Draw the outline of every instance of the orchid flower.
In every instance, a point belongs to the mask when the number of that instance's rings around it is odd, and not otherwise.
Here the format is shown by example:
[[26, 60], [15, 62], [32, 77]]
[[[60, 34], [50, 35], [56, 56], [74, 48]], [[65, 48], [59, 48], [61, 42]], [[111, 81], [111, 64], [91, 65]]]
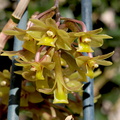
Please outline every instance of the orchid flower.
[[86, 67], [86, 71], [88, 72], [85, 74], [91, 78], [94, 78], [94, 72], [93, 72], [96, 67], [97, 69], [99, 65], [109, 66], [112, 65], [112, 62], [104, 60], [105, 59], [109, 58], [110, 57], [114, 54], [114, 50], [113, 52], [103, 55], [98, 56], [96, 57], [92, 57], [92, 58], [88, 56], [80, 56], [76, 58], [77, 65], [80, 66], [80, 67], [85, 65]]

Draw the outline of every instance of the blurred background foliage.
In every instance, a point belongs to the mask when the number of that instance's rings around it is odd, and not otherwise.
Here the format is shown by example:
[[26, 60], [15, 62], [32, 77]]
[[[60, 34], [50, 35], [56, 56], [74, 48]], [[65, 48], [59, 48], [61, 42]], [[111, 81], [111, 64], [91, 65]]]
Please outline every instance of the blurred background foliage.
[[[114, 50], [115, 54], [109, 59], [113, 61], [113, 65], [109, 67], [108, 68], [99, 66], [103, 73], [98, 77], [95, 79], [95, 83], [94, 90], [95, 96], [101, 94], [101, 98], [98, 99], [97, 103], [95, 103], [95, 114], [96, 120], [120, 120], [120, 69], [120, 20], [120, 0], [92, 0], [93, 14], [92, 13], [93, 25], [93, 29], [96, 29], [101, 27], [104, 29], [103, 32], [113, 37], [113, 39], [108, 40], [105, 40], [104, 44], [101, 48], [97, 48], [95, 54], [93, 55], [104, 54], [110, 52]], [[65, 17], [74, 18], [80, 20], [81, 20], [81, 1], [79, 0], [60, 0], [60, 11], [62, 16]], [[0, 0], [0, 31], [1, 31], [3, 27], [9, 19], [17, 4], [16, 0]], [[30, 16], [36, 12], [42, 12], [48, 9], [53, 6], [54, 2], [54, 0], [31, 0], [29, 5], [28, 7], [28, 11], [29, 13], [28, 18], [30, 18]], [[0, 55], [0, 72], [4, 69], [9, 69], [11, 65], [11, 61], [6, 57], [1, 57]], [[9, 40], [5, 47], [5, 50], [12, 50], [13, 45], [13, 39], [12, 39], [10, 40]]]

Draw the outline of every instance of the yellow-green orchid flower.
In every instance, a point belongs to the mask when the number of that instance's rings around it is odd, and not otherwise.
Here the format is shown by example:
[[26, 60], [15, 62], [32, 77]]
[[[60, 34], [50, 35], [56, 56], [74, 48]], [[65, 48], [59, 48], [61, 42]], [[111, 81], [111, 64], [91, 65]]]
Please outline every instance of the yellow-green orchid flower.
[[[23, 70], [21, 71], [17, 71], [14, 73], [22, 74], [23, 77], [28, 80], [33, 81], [40, 80], [44, 80], [44, 77], [43, 72], [44, 68], [49, 69], [47, 70], [52, 70], [54, 67], [54, 63], [50, 60], [52, 60], [52, 57], [54, 52], [54, 48], [50, 48], [50, 49], [48, 53], [49, 54], [43, 55], [45, 54], [45, 52], [42, 56], [37, 56], [39, 57], [37, 61], [34, 60], [35, 54], [32, 53], [26, 50], [14, 51], [5, 51], [1, 54], [4, 56], [16, 56], [20, 57], [16, 59], [19, 63], [16, 63], [17, 66], [23, 66]], [[41, 59], [40, 57], [42, 57]]]
[[[54, 94], [54, 99], [53, 103], [68, 103], [68, 93], [71, 92], [77, 92], [82, 91], [82, 86], [83, 86], [81, 82], [81, 77], [78, 72], [76, 72], [72, 74], [69, 76], [64, 76], [62, 69], [58, 67], [58, 68], [56, 68], [57, 66], [55, 67], [55, 74], [53, 70], [52, 72], [54, 76], [53, 78], [50, 78], [50, 75], [47, 80], [46, 77], [44, 81], [36, 81], [36, 88], [39, 92], [47, 94]], [[57, 69], [57, 72], [56, 70]]]
[[[35, 24], [27, 30], [23, 30], [19, 28], [14, 28], [14, 30], [8, 30], [4, 31], [5, 34], [10, 35], [14, 35], [20, 40], [24, 41], [23, 45], [23, 49], [24, 48], [34, 53], [36, 52], [37, 46], [37, 45], [39, 46], [40, 45], [44, 45], [48, 46], [57, 47], [57, 49], [62, 49], [69, 50], [71, 49], [71, 45], [74, 40], [74, 39], [69, 36], [69, 35], [65, 30], [59, 29], [57, 25], [56, 24], [55, 20], [54, 20], [51, 18], [47, 18], [44, 22], [36, 19], [30, 19], [31, 22]], [[30, 47], [31, 46], [33, 47]]]
[[51, 62], [51, 57], [49, 55], [45, 55], [41, 60], [37, 62], [33, 61], [22, 61], [18, 59], [15, 59], [20, 63], [16, 63], [17, 66], [29, 67], [27, 68], [30, 68], [24, 71], [24, 69], [22, 74], [25, 79], [32, 81], [40, 80], [44, 80], [43, 71], [44, 68], [51, 70], [54, 68], [54, 64], [55, 63]]
[[[5, 34], [13, 36], [14, 35], [15, 36], [20, 40], [24, 41], [24, 37], [27, 36], [26, 38], [28, 39], [25, 40], [31, 40], [30, 37], [30, 35], [29, 37], [27, 33], [26, 35], [26, 30], [24, 30], [16, 27], [12, 30], [7, 30], [3, 31]], [[28, 37], [29, 38], [27, 38], [27, 37]]]
[[54, 55], [55, 67], [55, 75], [56, 87], [54, 91], [54, 99], [53, 103], [68, 103], [68, 99], [67, 95], [68, 93], [66, 92], [68, 92], [65, 88], [62, 83], [63, 79], [63, 77], [61, 69], [61, 63], [59, 55], [56, 51]]
[[37, 42], [31, 37], [32, 36], [27, 33], [27, 30], [25, 30], [18, 28], [15, 27], [14, 30], [7, 30], [3, 32], [8, 35], [14, 35], [15, 36], [20, 40], [25, 42], [23, 43], [22, 47], [32, 52], [33, 53], [35, 53], [37, 51], [38, 45], [37, 47]]
[[73, 33], [71, 34], [78, 38], [77, 40], [78, 42], [78, 46], [77, 51], [80, 52], [94, 52], [91, 47], [99, 47], [103, 45], [103, 39], [107, 39], [112, 38], [112, 37], [105, 34], [97, 34], [100, 33], [102, 30], [102, 28], [100, 28], [95, 30], [84, 32]]
[[9, 80], [10, 78], [10, 72], [9, 71], [5, 69], [5, 70], [2, 71], [4, 72], [0, 72], [0, 86], [9, 86], [10, 82]]
[[23, 60], [24, 61], [30, 61], [34, 59], [35, 54], [34, 54], [31, 52], [27, 50], [23, 49], [24, 50], [14, 51], [2, 51], [1, 56], [9, 56], [10, 58], [14, 56], [16, 56]]
[[3, 72], [0, 72], [0, 95], [1, 103], [7, 105], [8, 103], [9, 96], [9, 92], [10, 86], [9, 88], [10, 84], [10, 72], [7, 70], [3, 70]]
[[112, 65], [112, 62], [104, 60], [105, 59], [110, 57], [115, 53], [113, 52], [103, 55], [95, 57], [92, 57], [92, 58], [88, 56], [80, 56], [76, 58], [76, 61], [79, 67], [84, 66], [85, 64], [87, 72], [86, 75], [90, 77], [90, 78], [94, 78], [94, 72], [93, 72], [96, 67], [97, 69], [99, 65], [102, 65], [107, 66]]
[[72, 56], [66, 52], [62, 52], [61, 56], [66, 62], [68, 67], [65, 68], [67, 69], [63, 69], [63, 72], [65, 76], [69, 76], [77, 71], [79, 75], [79, 80], [83, 82], [84, 80], [84, 82], [87, 81], [86, 74], [85, 76], [85, 71], [81, 68], [79, 68], [73, 56]]
[[20, 106], [25, 107], [29, 105], [29, 101], [31, 103], [38, 103], [43, 101], [43, 99], [41, 95], [38, 91], [35, 90], [35, 85], [34, 87], [30, 81], [27, 81], [25, 84], [23, 81], [22, 86], [21, 95], [20, 102]]
[[55, 63], [55, 77], [56, 87], [54, 91], [54, 99], [53, 103], [68, 103], [68, 93], [71, 92], [80, 91], [80, 90], [82, 86], [82, 85], [79, 80], [80, 78], [80, 81], [83, 76], [80, 76], [79, 73], [76, 72], [76, 74], [72, 73], [74, 74], [72, 74], [68, 77], [69, 76], [64, 76], [64, 74], [61, 68], [61, 63], [59, 54], [56, 52], [55, 51], [54, 58], [53, 56]]
[[34, 19], [30, 19], [30, 21], [34, 23], [34, 26], [30, 27], [27, 31], [28, 34], [37, 41], [38, 41], [37, 45], [44, 45], [48, 46], [57, 47], [58, 49], [62, 49], [69, 50], [71, 49], [71, 44], [73, 40], [74, 39], [71, 39], [67, 32], [63, 30], [58, 28], [58, 26], [57, 26], [55, 21], [51, 18], [47, 18], [45, 22], [38, 20]]
[[[53, 103], [68, 103], [68, 93], [71, 92], [76, 92], [80, 91], [82, 86], [81, 83], [80, 83], [83, 76], [79, 75], [79, 73], [77, 72], [72, 74], [72, 72], [70, 76], [67, 76], [67, 73], [65, 74], [61, 67], [61, 61], [58, 51], [55, 51], [54, 55], [53, 56], [53, 60], [55, 63], [55, 67], [53, 71], [52, 70], [53, 76], [54, 77], [48, 76], [49, 80], [45, 79], [44, 83], [42, 85], [42, 81], [38, 81], [38, 82], [36, 81], [37, 90], [40, 92], [47, 94], [52, 94], [52, 93], [54, 94], [54, 98]], [[52, 82], [52, 85], [50, 85], [50, 82]], [[72, 71], [74, 72], [74, 70]]]

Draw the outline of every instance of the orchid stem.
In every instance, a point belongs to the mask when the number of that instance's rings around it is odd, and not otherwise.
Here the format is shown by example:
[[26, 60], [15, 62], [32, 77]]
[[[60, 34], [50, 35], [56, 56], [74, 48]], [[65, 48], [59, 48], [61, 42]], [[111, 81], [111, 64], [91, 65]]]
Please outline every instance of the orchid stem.
[[87, 53], [90, 58], [94, 57], [93, 56], [93, 54], [91, 53]]
[[59, 19], [64, 20], [68, 20], [73, 22], [76, 23], [80, 24], [82, 26], [82, 30], [83, 32], [87, 32], [87, 29], [85, 24], [84, 23], [84, 22], [74, 19], [62, 17]]
[[55, 0], [56, 13], [56, 23], [59, 27], [60, 23], [60, 18], [59, 5], [59, 0]]
[[45, 46], [41, 46], [38, 50], [35, 56], [35, 62], [39, 62], [40, 58], [40, 54], [43, 49]]
[[35, 19], [39, 19], [45, 15], [45, 14], [50, 13], [50, 12], [55, 10], [56, 8], [56, 6], [53, 6], [51, 9], [47, 10], [46, 11], [41, 13], [35, 17]]

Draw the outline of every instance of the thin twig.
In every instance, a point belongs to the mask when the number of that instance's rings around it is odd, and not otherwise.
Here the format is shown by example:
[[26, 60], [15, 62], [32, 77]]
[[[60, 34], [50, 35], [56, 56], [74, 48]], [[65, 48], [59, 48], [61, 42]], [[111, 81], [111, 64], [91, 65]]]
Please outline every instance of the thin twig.
[[38, 15], [37, 15], [35, 19], [39, 19], [46, 14], [50, 12], [55, 10], [56, 8], [56, 6], [54, 6], [48, 10], [46, 10], [46, 11], [41, 13]]
[[59, 19], [63, 20], [67, 20], [80, 24], [82, 26], [82, 30], [83, 32], [87, 32], [87, 29], [85, 24], [84, 23], [84, 22], [74, 19], [62, 17]]
[[93, 54], [91, 53], [87, 53], [90, 58], [94, 57], [93, 56]]
[[59, 10], [59, 0], [55, 0], [55, 5], [54, 5], [56, 8], [56, 23], [59, 27], [60, 23], [60, 18], [61, 16]]
[[39, 62], [40, 58], [40, 54], [43, 49], [45, 46], [44, 45], [40, 47], [37, 52], [35, 56], [35, 62]]

